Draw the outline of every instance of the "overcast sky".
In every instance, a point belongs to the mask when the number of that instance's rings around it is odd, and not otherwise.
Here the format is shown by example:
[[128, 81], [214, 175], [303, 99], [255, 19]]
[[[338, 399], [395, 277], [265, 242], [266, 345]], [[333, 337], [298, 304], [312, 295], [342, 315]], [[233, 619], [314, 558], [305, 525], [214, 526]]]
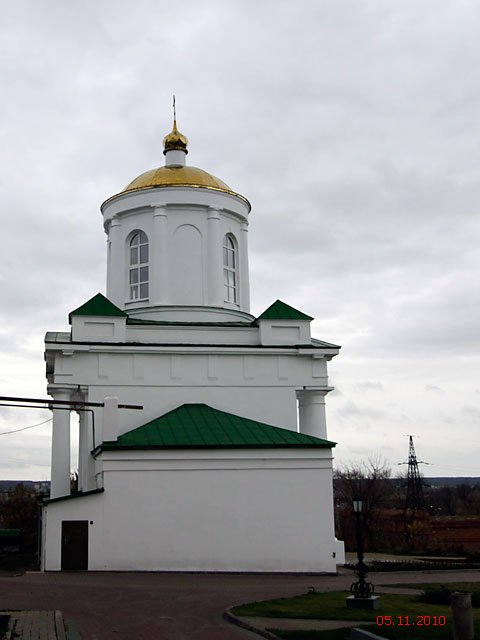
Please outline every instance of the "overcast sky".
[[[277, 298], [315, 317], [314, 336], [343, 346], [340, 355], [330, 363], [330, 381], [337, 389], [327, 397], [328, 437], [336, 442], [336, 464], [347, 464], [380, 453], [397, 474], [408, 454], [408, 435], [413, 433], [424, 475], [480, 476], [480, 298], [479, 293], [480, 247], [480, 3], [466, 0], [209, 0], [162, 1], [20, 0], [1, 3], [0, 50], [0, 210], [3, 232], [1, 257], [0, 395], [46, 397], [42, 340], [47, 330], [68, 330], [68, 313], [105, 287], [106, 245], [99, 205], [145, 170], [163, 165], [162, 140], [172, 125], [171, 95], [176, 92], [179, 129], [189, 138], [188, 163], [213, 173], [253, 203], [249, 229], [252, 313], [258, 315]], [[43, 426], [0, 437], [0, 479], [49, 479], [51, 422]], [[48, 420], [49, 411], [0, 408], [0, 433]]]

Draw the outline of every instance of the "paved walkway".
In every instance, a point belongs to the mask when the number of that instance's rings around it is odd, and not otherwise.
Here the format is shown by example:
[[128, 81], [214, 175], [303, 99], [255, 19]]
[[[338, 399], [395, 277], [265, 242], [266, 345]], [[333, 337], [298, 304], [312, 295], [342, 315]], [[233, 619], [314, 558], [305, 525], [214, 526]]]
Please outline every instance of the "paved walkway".
[[[223, 611], [236, 604], [280, 597], [287, 597], [307, 592], [312, 585], [316, 591], [330, 591], [349, 588], [352, 578], [352, 571], [342, 570], [339, 576], [302, 575], [134, 573], [100, 573], [93, 572], [65, 573], [28, 573], [22, 576], [0, 576], [0, 609], [45, 611], [60, 610], [64, 618], [76, 621], [83, 640], [151, 640], [157, 638], [164, 640], [237, 640], [257, 637], [250, 632], [234, 626], [222, 617]], [[480, 571], [460, 572], [404, 572], [369, 574], [375, 584], [391, 584], [403, 582], [429, 582], [480, 581]]]
[[59, 611], [43, 611], [28, 610], [24, 611], [10, 611], [0, 612], [0, 614], [6, 614], [10, 616], [7, 635], [7, 639], [12, 638], [16, 640], [66, 640], [63, 618]]

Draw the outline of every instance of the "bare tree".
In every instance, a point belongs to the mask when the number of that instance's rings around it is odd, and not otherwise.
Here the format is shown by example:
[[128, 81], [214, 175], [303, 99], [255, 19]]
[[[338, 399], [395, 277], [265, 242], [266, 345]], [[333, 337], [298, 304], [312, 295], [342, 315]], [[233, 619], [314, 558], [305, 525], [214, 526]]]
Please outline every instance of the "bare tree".
[[394, 499], [394, 489], [390, 479], [391, 471], [386, 462], [381, 457], [372, 457], [363, 462], [342, 466], [334, 471], [334, 483], [336, 499], [337, 511], [341, 520], [341, 535], [346, 539], [352, 537], [354, 517], [353, 512], [353, 499], [358, 498], [362, 499], [363, 506], [361, 515], [364, 534], [367, 542], [371, 537], [376, 513], [379, 509], [391, 506]]
[[22, 483], [18, 483], [9, 493], [9, 497], [1, 506], [1, 515], [4, 529], [20, 529], [22, 532], [22, 546], [25, 551], [36, 551], [38, 535], [38, 523], [40, 508], [36, 494], [32, 492]]

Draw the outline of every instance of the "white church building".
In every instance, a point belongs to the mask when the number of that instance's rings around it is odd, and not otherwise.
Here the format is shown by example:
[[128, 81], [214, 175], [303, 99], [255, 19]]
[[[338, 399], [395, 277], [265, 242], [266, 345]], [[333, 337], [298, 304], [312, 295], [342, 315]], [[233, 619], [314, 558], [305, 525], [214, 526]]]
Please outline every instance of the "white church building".
[[[165, 166], [143, 173], [101, 206], [108, 247], [106, 296], [98, 294], [70, 313], [71, 332], [48, 332], [45, 337], [48, 392], [57, 403], [53, 410], [51, 477], [51, 499], [44, 505], [42, 524], [42, 569], [294, 572], [334, 572], [343, 555], [343, 545], [334, 538], [332, 479], [332, 442], [327, 439], [324, 399], [329, 391], [326, 363], [340, 351], [338, 346], [311, 337], [311, 317], [278, 300], [257, 317], [250, 314], [247, 231], [250, 202], [211, 174], [186, 164], [187, 139], [178, 131], [175, 120], [173, 130], [164, 140]], [[70, 411], [79, 411], [78, 492], [70, 492]]]

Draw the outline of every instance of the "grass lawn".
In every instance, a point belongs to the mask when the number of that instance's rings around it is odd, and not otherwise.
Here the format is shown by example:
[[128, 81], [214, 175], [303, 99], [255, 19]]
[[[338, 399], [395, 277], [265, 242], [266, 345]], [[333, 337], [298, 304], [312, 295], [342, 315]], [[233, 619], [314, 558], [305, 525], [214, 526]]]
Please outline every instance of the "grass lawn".
[[[403, 631], [404, 628], [391, 628], [387, 631], [380, 627], [374, 626], [359, 626], [388, 640], [451, 640], [453, 636], [451, 624], [440, 627], [422, 627], [415, 628], [410, 627], [411, 631]], [[347, 640], [350, 630], [345, 628], [327, 631], [289, 631], [268, 629], [285, 640]], [[480, 632], [480, 624], [475, 624], [475, 638]]]
[[448, 582], [442, 583], [437, 582], [433, 583], [402, 583], [383, 585], [379, 586], [386, 586], [395, 588], [405, 588], [420, 589], [420, 590], [437, 588], [443, 586], [452, 591], [459, 591], [475, 593], [480, 593], [480, 582], [462, 582], [452, 583]]
[[321, 632], [319, 631], [287, 631], [272, 629], [268, 629], [280, 637], [289, 640], [345, 640], [349, 634], [349, 629], [345, 628]]
[[389, 616], [393, 618], [409, 616], [410, 620], [416, 620], [417, 616], [430, 615], [438, 615], [449, 616], [451, 607], [438, 605], [433, 606], [418, 602], [411, 596], [391, 594], [381, 594], [381, 611], [372, 611], [353, 609], [347, 609], [345, 599], [350, 592], [326, 592], [301, 595], [293, 597], [252, 603], [238, 606], [232, 609], [233, 615], [244, 616], [317, 619], [370, 621], [375, 622], [378, 615]]
[[[251, 603], [235, 607], [231, 610], [235, 615], [286, 618], [301, 618], [374, 622], [367, 627], [370, 631], [390, 640], [452, 640], [451, 608], [446, 605], [432, 605], [416, 601], [414, 596], [387, 594], [381, 594], [381, 611], [371, 611], [347, 609], [345, 601], [348, 592], [329, 592], [300, 595], [295, 597]], [[328, 631], [277, 631], [272, 624], [272, 631], [283, 638], [291, 640], [344, 640], [348, 635], [348, 629], [340, 629]], [[474, 609], [475, 629], [480, 638], [480, 609]], [[378, 615], [380, 620], [384, 624], [376, 624]], [[440, 624], [444, 619], [446, 624]], [[386, 624], [389, 620], [392, 624]]]

